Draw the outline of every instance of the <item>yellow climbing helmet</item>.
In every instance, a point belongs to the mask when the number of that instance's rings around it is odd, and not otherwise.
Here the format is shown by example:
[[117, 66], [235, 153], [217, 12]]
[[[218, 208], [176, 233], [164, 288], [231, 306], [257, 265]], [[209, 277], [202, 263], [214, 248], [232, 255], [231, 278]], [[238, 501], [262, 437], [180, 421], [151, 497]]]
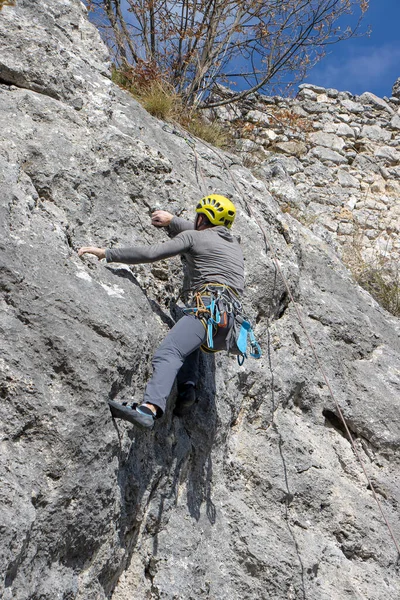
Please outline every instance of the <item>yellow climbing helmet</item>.
[[236, 214], [236, 210], [234, 204], [227, 198], [221, 195], [216, 194], [212, 194], [205, 197], [200, 200], [196, 207], [196, 213], [200, 214], [201, 213], [206, 215], [210, 222], [214, 225], [222, 225], [231, 228]]

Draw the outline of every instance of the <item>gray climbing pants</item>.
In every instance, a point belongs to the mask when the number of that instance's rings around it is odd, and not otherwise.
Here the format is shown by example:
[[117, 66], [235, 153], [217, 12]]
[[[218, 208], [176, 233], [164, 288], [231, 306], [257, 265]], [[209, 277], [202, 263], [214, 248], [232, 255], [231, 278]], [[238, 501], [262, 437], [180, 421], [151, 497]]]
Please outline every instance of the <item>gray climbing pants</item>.
[[[177, 376], [178, 385], [186, 383], [196, 384], [198, 379], [200, 346], [206, 341], [206, 330], [201, 320], [191, 315], [184, 315], [172, 328], [154, 354], [152, 362], [153, 374], [146, 387], [143, 402], [148, 402], [154, 404], [163, 412], [165, 411], [166, 403]], [[234, 319], [230, 319], [226, 328], [219, 328], [213, 339], [215, 351], [225, 349], [225, 340]]]

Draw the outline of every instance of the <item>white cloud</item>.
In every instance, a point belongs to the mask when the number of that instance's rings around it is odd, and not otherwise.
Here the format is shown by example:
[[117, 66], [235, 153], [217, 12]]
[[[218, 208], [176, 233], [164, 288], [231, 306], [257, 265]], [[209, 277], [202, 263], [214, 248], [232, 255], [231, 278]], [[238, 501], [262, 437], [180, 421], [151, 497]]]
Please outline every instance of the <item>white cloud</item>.
[[361, 93], [365, 91], [372, 91], [377, 88], [384, 88], [386, 95], [390, 95], [392, 86], [400, 73], [400, 45], [394, 44], [386, 44], [380, 47], [365, 47], [356, 50], [352, 49], [346, 53], [341, 50], [340, 57], [337, 53], [326, 56], [308, 75], [307, 81], [326, 87], [330, 87], [342, 90], [348, 90], [354, 93]]

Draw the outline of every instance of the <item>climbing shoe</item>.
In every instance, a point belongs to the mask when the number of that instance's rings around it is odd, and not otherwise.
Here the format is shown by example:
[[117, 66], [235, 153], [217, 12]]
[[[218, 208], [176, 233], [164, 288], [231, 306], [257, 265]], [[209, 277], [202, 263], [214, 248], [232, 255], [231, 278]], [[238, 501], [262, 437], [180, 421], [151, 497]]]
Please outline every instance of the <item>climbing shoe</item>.
[[178, 392], [176, 400], [174, 411], [174, 415], [180, 417], [185, 415], [189, 413], [196, 401], [196, 394], [195, 385], [188, 383], [190, 384], [184, 384], [178, 385]]
[[130, 422], [144, 429], [149, 429], [153, 428], [156, 417], [149, 408], [143, 405], [132, 404], [131, 406], [124, 404], [120, 404], [110, 400], [108, 402], [113, 418], [119, 418]]

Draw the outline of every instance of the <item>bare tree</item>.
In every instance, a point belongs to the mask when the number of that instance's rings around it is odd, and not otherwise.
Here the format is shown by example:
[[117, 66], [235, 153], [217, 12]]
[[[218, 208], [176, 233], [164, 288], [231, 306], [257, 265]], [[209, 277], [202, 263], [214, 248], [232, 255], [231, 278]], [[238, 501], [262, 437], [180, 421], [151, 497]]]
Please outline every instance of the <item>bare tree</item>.
[[[301, 80], [312, 66], [322, 58], [328, 46], [360, 34], [361, 22], [368, 8], [368, 0], [88, 0], [94, 21], [105, 34], [116, 64], [135, 71], [150, 65], [152, 73], [156, 71], [186, 99], [187, 103], [201, 107], [210, 90], [218, 83], [234, 87], [238, 84], [241, 90], [211, 104], [215, 106], [241, 99], [259, 90], [272, 92], [277, 85]], [[340, 26], [356, 12], [357, 16], [353, 26]]]

